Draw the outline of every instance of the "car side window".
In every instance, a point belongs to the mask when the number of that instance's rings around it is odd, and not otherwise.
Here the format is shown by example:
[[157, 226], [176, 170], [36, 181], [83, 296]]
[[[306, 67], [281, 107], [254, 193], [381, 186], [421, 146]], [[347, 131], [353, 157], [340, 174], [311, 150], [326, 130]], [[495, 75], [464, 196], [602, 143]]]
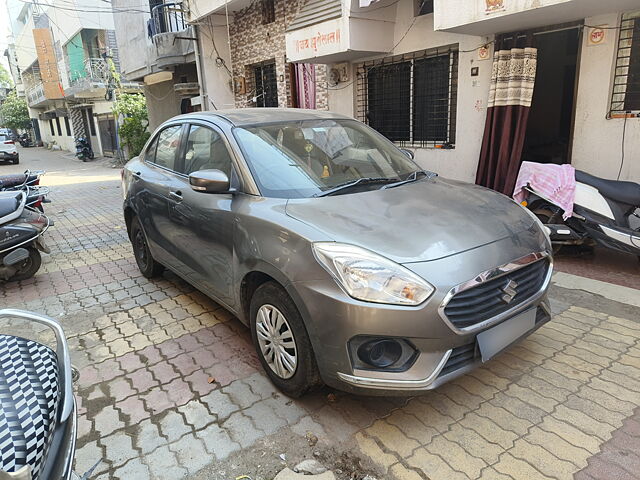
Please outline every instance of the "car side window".
[[149, 145], [145, 152], [143, 157], [145, 161], [153, 163], [155, 162], [155, 158], [156, 150], [158, 139], [158, 135], [156, 135], [149, 144]]
[[177, 153], [180, 147], [180, 141], [182, 126], [180, 125], [175, 125], [166, 128], [161, 131], [154, 143], [157, 143], [157, 147], [153, 158], [148, 160], [159, 166], [172, 170], [176, 170]]
[[187, 175], [199, 170], [212, 169], [222, 170], [227, 176], [231, 177], [232, 160], [230, 154], [224, 141], [220, 134], [209, 128], [198, 125], [191, 125], [189, 130], [182, 172]]

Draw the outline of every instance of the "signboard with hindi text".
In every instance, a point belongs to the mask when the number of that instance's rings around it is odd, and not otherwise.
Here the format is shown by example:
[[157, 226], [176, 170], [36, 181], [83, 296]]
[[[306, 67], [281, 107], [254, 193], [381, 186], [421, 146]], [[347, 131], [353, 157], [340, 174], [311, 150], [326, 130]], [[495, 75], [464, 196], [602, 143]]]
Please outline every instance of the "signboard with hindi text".
[[64, 93], [62, 89], [52, 38], [51, 30], [47, 28], [35, 28], [33, 32], [34, 39], [44, 93], [47, 99], [60, 99], [64, 98]]

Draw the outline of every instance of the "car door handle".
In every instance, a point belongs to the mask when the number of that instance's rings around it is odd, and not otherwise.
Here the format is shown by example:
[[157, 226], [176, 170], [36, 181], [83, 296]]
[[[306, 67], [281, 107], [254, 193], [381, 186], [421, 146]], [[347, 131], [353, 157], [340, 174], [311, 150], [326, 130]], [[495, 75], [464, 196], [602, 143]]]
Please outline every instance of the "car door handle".
[[175, 200], [180, 201], [183, 199], [181, 191], [170, 191], [169, 193], [170, 197], [174, 199]]

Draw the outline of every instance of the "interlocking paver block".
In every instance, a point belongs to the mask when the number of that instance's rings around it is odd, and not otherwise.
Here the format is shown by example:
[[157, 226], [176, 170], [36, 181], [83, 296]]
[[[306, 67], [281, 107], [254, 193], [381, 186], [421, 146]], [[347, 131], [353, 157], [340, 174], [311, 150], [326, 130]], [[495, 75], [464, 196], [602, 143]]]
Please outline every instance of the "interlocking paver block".
[[182, 416], [178, 413], [174, 411], [169, 411], [160, 421], [160, 428], [161, 434], [167, 438], [171, 442], [175, 441], [185, 434], [191, 432], [192, 428], [186, 424]]
[[262, 432], [256, 429], [249, 418], [240, 412], [236, 412], [230, 416], [227, 420], [223, 422], [221, 426], [228, 432], [231, 438], [242, 446], [243, 449], [251, 445], [262, 436]]
[[102, 436], [106, 436], [119, 429], [124, 427], [124, 423], [120, 420], [118, 411], [109, 405], [100, 410], [100, 412], [94, 417], [94, 429]]
[[138, 454], [133, 447], [132, 441], [131, 437], [122, 432], [118, 432], [114, 434], [106, 437], [100, 437], [99, 443], [105, 447], [106, 457], [114, 466], [119, 466], [131, 459], [136, 458]]

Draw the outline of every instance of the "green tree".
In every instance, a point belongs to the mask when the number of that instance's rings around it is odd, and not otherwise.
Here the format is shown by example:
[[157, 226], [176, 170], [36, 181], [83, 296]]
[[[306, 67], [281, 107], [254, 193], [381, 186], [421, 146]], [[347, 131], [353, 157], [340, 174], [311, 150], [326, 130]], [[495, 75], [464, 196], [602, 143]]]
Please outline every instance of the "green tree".
[[0, 87], [7, 88], [12, 88], [13, 86], [13, 82], [12, 78], [10, 74], [5, 67], [1, 64], [0, 65]]
[[31, 124], [27, 103], [24, 97], [18, 97], [14, 91], [9, 93], [9, 94], [0, 107], [0, 124], [5, 127], [13, 129], [23, 129], [30, 128]]
[[141, 94], [133, 93], [121, 93], [117, 98], [113, 105], [113, 111], [116, 116], [121, 115], [124, 117], [120, 122], [118, 132], [123, 145], [127, 148], [130, 158], [138, 155], [141, 151], [150, 134], [147, 130], [148, 124], [148, 115], [145, 97]]

